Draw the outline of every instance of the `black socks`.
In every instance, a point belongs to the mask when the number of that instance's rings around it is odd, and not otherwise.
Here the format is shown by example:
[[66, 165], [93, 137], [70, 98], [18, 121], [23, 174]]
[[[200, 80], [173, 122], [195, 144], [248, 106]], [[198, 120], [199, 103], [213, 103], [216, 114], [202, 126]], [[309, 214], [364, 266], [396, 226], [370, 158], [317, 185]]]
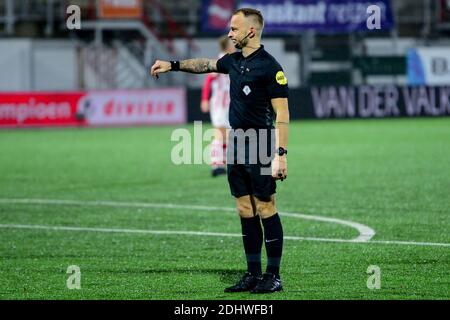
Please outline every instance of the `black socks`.
[[[244, 248], [246, 256], [248, 272], [257, 275], [261, 275], [261, 251], [263, 239], [263, 232], [262, 230], [259, 215], [251, 218], [241, 218], [241, 222]], [[280, 219], [278, 213], [266, 219], [261, 219], [264, 229], [265, 244], [267, 255], [267, 263], [266, 272], [279, 276], [279, 271], [282, 253], [283, 243], [283, 231]]]
[[243, 239], [244, 248], [246, 256], [247, 262], [247, 267], [248, 271], [254, 275], [259, 275], [262, 273], [261, 268], [261, 251], [263, 239], [263, 234], [260, 222], [259, 215], [251, 218], [241, 218], [241, 222]]
[[262, 219], [263, 227], [264, 225], [265, 244], [267, 255], [267, 265], [266, 272], [275, 274], [275, 275], [279, 276], [279, 271], [282, 253], [283, 243], [283, 231], [280, 219], [278, 213], [266, 219]]

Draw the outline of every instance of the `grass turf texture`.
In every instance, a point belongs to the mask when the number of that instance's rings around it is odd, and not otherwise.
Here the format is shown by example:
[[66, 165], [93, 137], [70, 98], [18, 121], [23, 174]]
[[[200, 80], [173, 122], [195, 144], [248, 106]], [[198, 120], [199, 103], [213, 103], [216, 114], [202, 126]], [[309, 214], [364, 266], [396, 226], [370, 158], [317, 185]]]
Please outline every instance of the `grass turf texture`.
[[[237, 237], [222, 237], [59, 231], [0, 228], [0, 298], [5, 299], [397, 299], [450, 299], [450, 247], [441, 247], [367, 243], [339, 243], [286, 240], [281, 270], [285, 291], [271, 295], [225, 294], [223, 288], [233, 283], [245, 269], [241, 239]], [[450, 243], [450, 118], [436, 119], [324, 121], [293, 122], [290, 127], [289, 160], [289, 178], [278, 185], [277, 203], [280, 210], [332, 217], [363, 223], [377, 231], [373, 240], [394, 240]], [[234, 207], [225, 177], [211, 178], [207, 165], [175, 166], [170, 161], [171, 148], [176, 144], [169, 140], [174, 127], [149, 128], [75, 129], [0, 131], [0, 198], [67, 199], [82, 201], [108, 200], [112, 201], [166, 203]], [[111, 207], [37, 204], [0, 203], [0, 223], [35, 225], [240, 233], [239, 220], [234, 213], [202, 211], [187, 209]], [[350, 239], [358, 235], [356, 230], [342, 225], [283, 217], [285, 235], [311, 237]], [[81, 269], [81, 290], [69, 290], [66, 286], [68, 265], [78, 265]], [[366, 286], [368, 265], [378, 265], [381, 269], [381, 290], [369, 290]]]

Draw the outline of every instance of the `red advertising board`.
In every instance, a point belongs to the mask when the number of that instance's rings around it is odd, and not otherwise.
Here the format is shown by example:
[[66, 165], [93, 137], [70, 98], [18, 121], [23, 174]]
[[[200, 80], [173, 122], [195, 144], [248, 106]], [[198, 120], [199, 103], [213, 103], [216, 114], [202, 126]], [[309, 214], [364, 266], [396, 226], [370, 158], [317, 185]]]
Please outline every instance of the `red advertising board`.
[[59, 93], [47, 92], [33, 93], [29, 92], [19, 93], [0, 93], [0, 127], [61, 126], [78, 126], [145, 125], [182, 124], [186, 122], [186, 94], [184, 89], [179, 88], [171, 89], [99, 91], [81, 92]]
[[0, 127], [33, 126], [67, 126], [80, 124], [76, 119], [77, 105], [78, 101], [85, 94], [77, 92], [71, 93], [0, 93]]
[[124, 19], [141, 18], [143, 13], [142, 8], [142, 0], [98, 0], [99, 17], [106, 19]]

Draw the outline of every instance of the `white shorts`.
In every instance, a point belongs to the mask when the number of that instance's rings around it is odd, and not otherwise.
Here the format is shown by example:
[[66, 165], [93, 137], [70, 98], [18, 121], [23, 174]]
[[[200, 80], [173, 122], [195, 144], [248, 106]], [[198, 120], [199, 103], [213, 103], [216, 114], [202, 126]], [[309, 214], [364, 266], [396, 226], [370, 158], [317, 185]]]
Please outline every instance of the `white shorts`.
[[230, 128], [228, 114], [229, 108], [215, 107], [212, 104], [210, 112], [211, 121], [214, 128]]

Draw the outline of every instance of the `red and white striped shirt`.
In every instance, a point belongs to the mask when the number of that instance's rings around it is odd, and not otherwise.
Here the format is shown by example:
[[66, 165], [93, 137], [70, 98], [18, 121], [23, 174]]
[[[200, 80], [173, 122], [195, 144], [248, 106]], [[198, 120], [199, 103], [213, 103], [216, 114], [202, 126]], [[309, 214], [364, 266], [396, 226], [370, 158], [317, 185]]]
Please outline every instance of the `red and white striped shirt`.
[[227, 74], [209, 73], [206, 78], [204, 84], [202, 88], [202, 101], [210, 101], [210, 110], [225, 109], [229, 109], [230, 100], [230, 96], [229, 92], [230, 84], [229, 77]]

